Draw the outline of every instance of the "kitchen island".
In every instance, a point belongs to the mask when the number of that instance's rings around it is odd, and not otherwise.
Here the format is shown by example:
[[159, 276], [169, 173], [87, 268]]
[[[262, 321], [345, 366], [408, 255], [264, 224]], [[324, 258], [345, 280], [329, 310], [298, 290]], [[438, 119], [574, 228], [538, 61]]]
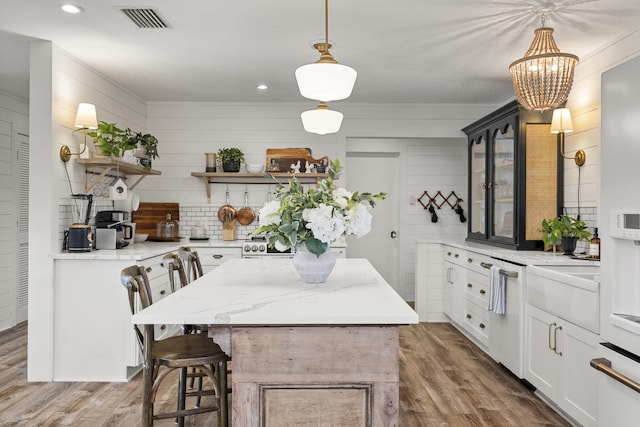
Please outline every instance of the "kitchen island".
[[325, 284], [307, 284], [300, 280], [290, 260], [270, 259], [238, 259], [229, 261], [191, 284], [133, 316], [135, 324], [210, 324], [210, 334], [231, 355], [233, 363], [232, 386], [233, 426], [240, 427], [275, 425], [392, 426], [398, 425], [398, 374], [399, 325], [418, 323], [418, 316], [365, 259], [338, 259], [334, 270]]

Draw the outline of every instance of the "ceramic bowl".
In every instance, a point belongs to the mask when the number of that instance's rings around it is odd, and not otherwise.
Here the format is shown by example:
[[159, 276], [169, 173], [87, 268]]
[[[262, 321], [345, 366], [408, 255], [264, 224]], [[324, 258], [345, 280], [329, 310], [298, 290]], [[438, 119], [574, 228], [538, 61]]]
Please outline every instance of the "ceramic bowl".
[[246, 164], [245, 167], [248, 173], [259, 173], [263, 171], [263, 165], [259, 164]]
[[141, 243], [147, 240], [148, 236], [149, 236], [148, 234], [144, 234], [136, 233], [134, 236], [134, 242], [137, 243]]

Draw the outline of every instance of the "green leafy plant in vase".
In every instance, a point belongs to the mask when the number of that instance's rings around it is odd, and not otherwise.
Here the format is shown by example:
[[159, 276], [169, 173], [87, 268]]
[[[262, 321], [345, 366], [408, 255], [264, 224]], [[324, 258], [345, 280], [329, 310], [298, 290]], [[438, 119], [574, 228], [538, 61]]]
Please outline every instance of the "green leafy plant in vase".
[[239, 172], [240, 166], [244, 161], [245, 157], [243, 152], [238, 148], [233, 147], [231, 148], [223, 148], [218, 151], [218, 157], [223, 167], [224, 172]]
[[156, 137], [150, 134], [142, 134], [142, 132], [132, 132], [129, 128], [125, 131], [128, 134], [130, 143], [144, 151], [144, 157], [140, 158], [140, 162], [147, 170], [151, 169], [152, 160], [159, 157], [158, 150], [158, 141]]
[[575, 249], [578, 240], [586, 240], [590, 238], [591, 234], [587, 229], [585, 222], [566, 215], [561, 215], [551, 219], [543, 219], [540, 230], [543, 234], [542, 239], [546, 245], [553, 246], [554, 252], [557, 244], [560, 241], [565, 255], [572, 255]]
[[126, 131], [117, 127], [115, 123], [109, 123], [102, 121], [98, 124], [98, 128], [86, 134], [94, 139], [94, 143], [101, 155], [105, 156], [122, 157], [127, 150], [132, 150], [136, 148], [136, 145], [131, 143]]

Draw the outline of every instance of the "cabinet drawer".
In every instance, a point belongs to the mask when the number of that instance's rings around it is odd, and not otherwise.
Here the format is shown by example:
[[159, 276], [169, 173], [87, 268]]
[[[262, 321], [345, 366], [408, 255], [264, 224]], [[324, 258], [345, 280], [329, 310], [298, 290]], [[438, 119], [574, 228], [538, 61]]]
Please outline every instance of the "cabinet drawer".
[[168, 274], [166, 269], [163, 265], [162, 260], [164, 255], [146, 259], [145, 259], [138, 262], [138, 265], [144, 266], [148, 277], [150, 282], [155, 279], [161, 276]]
[[465, 304], [463, 320], [465, 325], [466, 330], [483, 344], [488, 345], [489, 328], [488, 313], [485, 308], [479, 306], [468, 300], [465, 300]]
[[242, 249], [238, 248], [225, 247], [223, 248], [193, 248], [197, 251], [203, 267], [216, 267], [229, 260], [229, 259], [240, 258]]
[[490, 265], [491, 265], [496, 261], [491, 258], [485, 255], [480, 254], [471, 252], [468, 252], [466, 257], [467, 263], [467, 268], [475, 272], [488, 278]]
[[482, 307], [486, 307], [488, 302], [488, 296], [489, 288], [488, 284], [489, 278], [474, 271], [468, 271], [466, 276], [465, 287], [465, 298], [472, 300], [476, 304]]
[[444, 246], [443, 251], [443, 257], [444, 261], [447, 261], [459, 265], [464, 266], [466, 262], [466, 251], [455, 247], [448, 246]]

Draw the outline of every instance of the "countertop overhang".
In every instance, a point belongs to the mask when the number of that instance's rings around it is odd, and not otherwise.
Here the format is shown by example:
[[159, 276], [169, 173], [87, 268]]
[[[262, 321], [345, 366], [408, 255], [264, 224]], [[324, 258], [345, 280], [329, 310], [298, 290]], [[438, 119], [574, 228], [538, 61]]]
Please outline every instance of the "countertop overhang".
[[335, 268], [326, 283], [318, 284], [309, 284], [302, 281], [296, 272], [291, 261], [284, 259], [233, 259], [188, 285], [133, 316], [132, 321], [137, 324], [199, 324], [243, 326], [324, 325], [393, 325], [418, 323], [418, 315], [393, 289], [366, 259], [337, 259]]

